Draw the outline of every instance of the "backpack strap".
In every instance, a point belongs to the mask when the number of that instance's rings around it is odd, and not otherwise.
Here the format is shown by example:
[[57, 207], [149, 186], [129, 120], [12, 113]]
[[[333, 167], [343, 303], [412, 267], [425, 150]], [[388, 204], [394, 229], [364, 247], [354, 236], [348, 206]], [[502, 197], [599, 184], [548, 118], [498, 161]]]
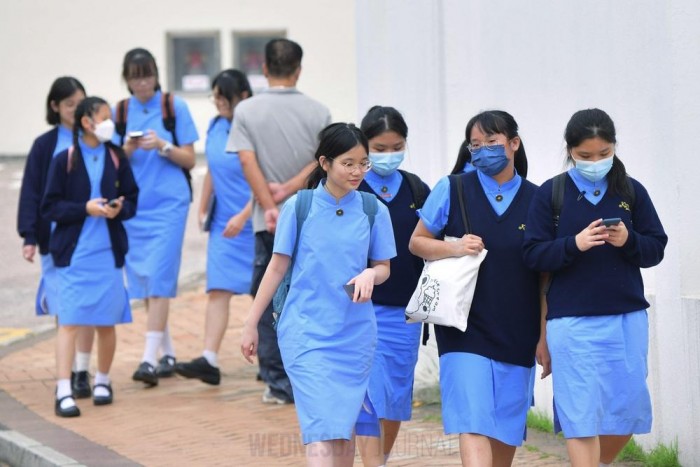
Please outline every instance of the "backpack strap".
[[378, 211], [377, 197], [372, 193], [361, 191], [357, 191], [361, 194], [363, 203], [363, 212], [367, 215], [371, 231], [374, 223], [375, 217]]
[[552, 212], [552, 217], [555, 230], [558, 228], [565, 190], [567, 172], [563, 172], [553, 178], [553, 183], [551, 204]]
[[128, 111], [129, 99], [125, 99], [118, 102], [116, 108], [115, 132], [120, 135], [121, 140], [121, 144], [123, 146], [126, 132], [126, 126]]
[[110, 154], [111, 158], [116, 170], [118, 171], [120, 166], [120, 160], [113, 147], [107, 146], [108, 150]]
[[67, 164], [66, 169], [66, 173], [70, 173], [72, 171], [73, 167], [73, 157], [74, 149], [75, 149], [73, 145], [71, 145], [68, 149]]
[[292, 256], [290, 268], [292, 267], [297, 253], [300, 235], [302, 227], [309, 213], [313, 197], [313, 190], [307, 189], [297, 191], [297, 196], [295, 204], [295, 209], [297, 224], [295, 244]]
[[[169, 92], [161, 94], [161, 106], [162, 122], [165, 129], [171, 133], [173, 146], [179, 146], [176, 130], [176, 122], [174, 106], [174, 95]], [[190, 190], [190, 201], [193, 201], [192, 180], [190, 170], [182, 167], [183, 174], [184, 174]]]
[[421, 209], [427, 197], [427, 191], [425, 187], [420, 178], [416, 175], [412, 173], [399, 169], [399, 173], [406, 179], [413, 196], [414, 203], [413, 207], [416, 209]]
[[161, 98], [161, 111], [163, 119], [163, 125], [166, 130], [171, 133], [173, 141], [172, 142], [175, 146], [179, 146], [177, 136], [175, 130], [176, 126], [174, 106], [174, 98], [173, 94], [168, 92], [169, 93], [162, 93]]

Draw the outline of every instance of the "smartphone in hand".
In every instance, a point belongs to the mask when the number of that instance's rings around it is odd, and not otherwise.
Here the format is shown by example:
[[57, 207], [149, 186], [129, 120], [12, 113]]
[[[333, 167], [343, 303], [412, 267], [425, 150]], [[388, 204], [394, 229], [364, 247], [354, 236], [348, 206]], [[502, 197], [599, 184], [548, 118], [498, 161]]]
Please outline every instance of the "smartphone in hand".
[[144, 136], [144, 132], [142, 131], [130, 131], [128, 134], [129, 138], [132, 139], [136, 139], [140, 138]]
[[355, 290], [355, 285], [353, 284], [345, 284], [343, 287], [346, 292], [351, 300], [353, 299]]
[[113, 199], [109, 201], [108, 201], [107, 205], [112, 208], [117, 208], [118, 206], [118, 199]]
[[602, 223], [606, 228], [614, 225], [618, 225], [621, 221], [621, 218], [617, 217], [618, 218], [607, 218], [602, 220]]

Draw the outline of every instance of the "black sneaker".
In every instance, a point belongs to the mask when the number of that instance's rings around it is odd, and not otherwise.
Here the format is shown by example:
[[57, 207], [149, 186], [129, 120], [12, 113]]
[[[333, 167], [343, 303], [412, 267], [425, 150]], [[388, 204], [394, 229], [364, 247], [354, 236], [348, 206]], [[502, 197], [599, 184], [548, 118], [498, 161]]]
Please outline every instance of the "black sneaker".
[[133, 381], [142, 381], [150, 387], [157, 386], [158, 384], [158, 376], [154, 367], [150, 364], [146, 362], [142, 362], [132, 376]]
[[89, 382], [89, 375], [87, 371], [80, 371], [78, 372], [71, 372], [71, 384], [74, 397], [77, 399], [89, 398], [92, 394], [91, 388]]
[[174, 356], [164, 355], [159, 361], [159, 363], [156, 369], [156, 373], [158, 377], [171, 377], [174, 375], [176, 360]]
[[195, 378], [199, 379], [203, 382], [212, 385], [219, 385], [221, 377], [219, 368], [212, 366], [204, 357], [200, 357], [188, 362], [175, 364], [175, 372], [180, 375], [186, 378]]

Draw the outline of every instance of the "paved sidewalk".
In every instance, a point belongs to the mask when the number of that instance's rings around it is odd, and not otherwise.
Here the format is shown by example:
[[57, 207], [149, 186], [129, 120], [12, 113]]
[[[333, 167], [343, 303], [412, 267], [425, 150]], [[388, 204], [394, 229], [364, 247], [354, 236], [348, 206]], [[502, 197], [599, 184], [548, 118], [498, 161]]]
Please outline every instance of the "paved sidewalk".
[[[261, 404], [263, 384], [255, 381], [257, 366], [248, 365], [239, 354], [238, 345], [242, 321], [250, 302], [250, 296], [233, 298], [230, 324], [220, 355], [223, 382], [219, 387], [177, 377], [162, 379], [158, 387], [148, 389], [130, 378], [142, 355], [145, 314], [141, 306], [134, 309], [134, 324], [118, 326], [118, 347], [112, 374], [115, 402], [112, 406], [94, 407], [90, 400], [78, 400], [83, 416], [72, 419], [61, 419], [54, 415], [54, 344], [53, 333], [18, 344], [0, 353], [0, 434], [17, 432], [33, 440], [42, 449], [56, 451], [66, 457], [52, 465], [133, 465], [164, 466], [179, 465], [294, 466], [305, 465], [304, 449], [300, 442], [294, 407]], [[457, 438], [443, 435], [441, 424], [417, 408], [414, 420], [404, 424], [389, 466], [439, 466], [460, 465]], [[185, 360], [199, 356], [201, 352], [206, 297], [201, 286], [184, 292], [172, 302], [170, 325], [179, 358]], [[561, 442], [534, 432], [526, 447], [518, 449], [514, 466], [565, 466]], [[0, 466], [3, 446], [0, 442]]]

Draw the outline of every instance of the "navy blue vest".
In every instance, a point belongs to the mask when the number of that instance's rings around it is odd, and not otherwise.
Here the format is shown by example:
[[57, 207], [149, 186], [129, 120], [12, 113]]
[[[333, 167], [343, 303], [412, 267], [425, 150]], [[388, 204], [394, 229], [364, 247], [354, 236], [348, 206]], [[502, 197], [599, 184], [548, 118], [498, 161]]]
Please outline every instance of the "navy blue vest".
[[[412, 193], [406, 179], [404, 178], [396, 195], [390, 203], [386, 203], [382, 198], [378, 196], [379, 200], [386, 205], [389, 210], [392, 223], [396, 246], [397, 256], [391, 259], [390, 266], [390, 278], [382, 284], [375, 287], [372, 296], [373, 303], [390, 306], [405, 307], [414, 291], [423, 268], [423, 260], [413, 255], [408, 248], [410, 238], [418, 221]], [[370, 193], [376, 194], [364, 180], [357, 189]]]
[[[537, 187], [524, 179], [511, 204], [502, 216], [498, 216], [491, 206], [478, 180], [476, 172], [461, 174], [465, 198], [473, 234], [482, 238], [488, 253], [480, 268], [466, 332], [451, 327], [435, 326], [439, 355], [451, 352], [466, 352], [476, 354], [498, 361], [531, 368], [535, 362], [535, 352], [540, 330], [539, 274], [525, 267], [522, 255], [522, 247], [529, 205]], [[464, 231], [455, 184], [450, 187], [450, 209], [448, 222], [444, 230], [445, 236], [462, 237]]]

